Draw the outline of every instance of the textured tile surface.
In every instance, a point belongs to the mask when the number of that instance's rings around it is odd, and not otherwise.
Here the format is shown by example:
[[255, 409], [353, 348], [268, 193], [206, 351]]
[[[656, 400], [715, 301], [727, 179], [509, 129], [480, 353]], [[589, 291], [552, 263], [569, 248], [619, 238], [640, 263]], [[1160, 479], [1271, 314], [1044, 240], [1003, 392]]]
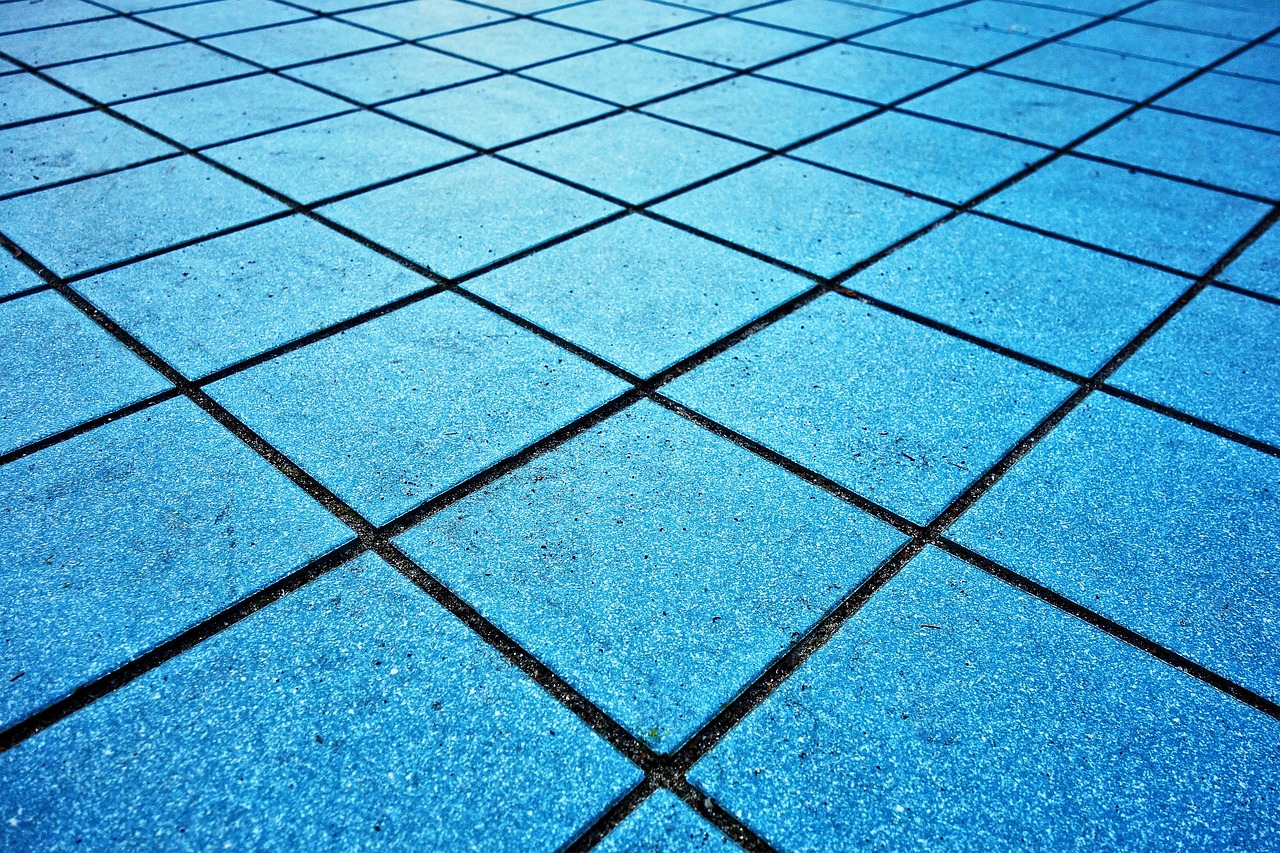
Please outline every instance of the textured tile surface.
[[604, 840], [596, 849], [610, 853], [622, 853], [626, 851], [654, 851], [690, 851], [709, 850], [736, 851], [738, 847], [721, 833], [703, 820], [688, 806], [667, 790], [662, 790], [653, 795]]

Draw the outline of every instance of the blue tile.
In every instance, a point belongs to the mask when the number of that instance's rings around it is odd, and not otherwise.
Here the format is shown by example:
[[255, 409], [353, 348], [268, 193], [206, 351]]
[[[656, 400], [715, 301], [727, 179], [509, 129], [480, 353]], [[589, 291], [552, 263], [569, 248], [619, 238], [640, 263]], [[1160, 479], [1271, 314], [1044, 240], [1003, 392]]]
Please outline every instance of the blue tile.
[[512, 69], [543, 62], [609, 44], [608, 40], [527, 19], [498, 23], [432, 39], [422, 42], [428, 46], [499, 68]]
[[131, 98], [148, 96], [167, 91], [235, 76], [255, 73], [259, 70], [253, 66], [200, 46], [189, 44], [177, 44], [55, 67], [49, 70], [49, 75], [99, 101], [109, 103]]
[[255, 63], [274, 68], [296, 64], [391, 44], [394, 40], [332, 19], [312, 19], [210, 39], [207, 43], [212, 47], [230, 52]]
[[855, 45], [833, 45], [761, 70], [760, 75], [878, 103], [889, 103], [959, 73], [956, 67], [930, 61], [862, 48]]
[[787, 682], [691, 772], [691, 779], [779, 848], [835, 851], [856, 844], [955, 850], [1005, 849], [1029, 845], [1049, 849], [1266, 849], [1280, 840], [1275, 797], [1280, 730], [1275, 721], [1057, 611], [931, 550], [886, 586]]
[[[295, 5], [305, 9], [323, 13], [336, 13], [371, 5], [361, 0], [296, 0]], [[151, 2], [151, 0], [144, 0], [144, 2]]]
[[766, 5], [741, 12], [737, 17], [749, 20], [801, 31], [829, 38], [840, 38], [902, 19], [899, 12], [871, 8], [833, 0], [788, 0], [780, 4]]
[[0, 149], [5, 156], [0, 168], [0, 185], [9, 193], [125, 166], [144, 160], [175, 153], [175, 149], [147, 134], [97, 111], [50, 121], [20, 126], [0, 133]]
[[1258, 3], [1254, 11], [1181, 0], [1158, 0], [1156, 2], [1127, 13], [1125, 19], [1177, 28], [1193, 30], [1219, 35], [1227, 38], [1252, 39], [1263, 35], [1272, 29], [1280, 26], [1280, 16], [1273, 5]]
[[822, 39], [730, 18], [717, 18], [643, 40], [640, 45], [734, 68], [748, 68], [792, 54], [822, 43]]
[[1268, 627], [1280, 619], [1276, 555], [1280, 545], [1280, 507], [1276, 499], [1280, 460], [1123, 401], [1095, 394], [1061, 423], [952, 528], [952, 538], [1081, 604], [1271, 699], [1280, 699], [1280, 642]]
[[872, 108], [860, 103], [752, 76], [740, 76], [647, 106], [646, 111], [771, 148], [786, 146], [868, 112]]
[[1079, 151], [1137, 166], [1230, 189], [1268, 197], [1280, 197], [1280, 136], [1161, 111], [1148, 109], [1138, 112], [1081, 146]]
[[347, 103], [277, 76], [265, 74], [126, 103], [117, 108], [121, 113], [183, 144], [193, 147], [205, 146], [353, 109]]
[[0, 785], [10, 792], [9, 811], [22, 816], [3, 828], [6, 847], [73, 846], [79, 838], [103, 838], [125, 846], [252, 847], [281, 843], [313, 850], [339, 850], [351, 845], [421, 849], [551, 850], [567, 842], [642, 775], [581, 722], [406, 580], [375, 558], [366, 557], [332, 572], [0, 757]]
[[840, 273], [934, 220], [946, 211], [941, 207], [846, 176], [784, 158], [774, 158], [662, 203], [655, 211], [767, 255], [824, 276]]
[[676, 748], [894, 550], [903, 536], [824, 492], [645, 400], [445, 510], [396, 540], [414, 558], [633, 733], [661, 752]]
[[1037, 147], [902, 113], [891, 112], [879, 115], [792, 152], [792, 156], [889, 183], [948, 201], [961, 203], [992, 187], [1049, 153]]
[[1194, 72], [1193, 67], [1070, 44], [1058, 42], [1048, 44], [994, 66], [992, 70], [1134, 101], [1144, 100]]
[[492, 9], [451, 0], [410, 0], [410, 2], [396, 3], [343, 14], [339, 18], [401, 38], [413, 40], [505, 19], [507, 15]]
[[1227, 268], [1221, 277], [1231, 283], [1280, 300], [1280, 229], [1272, 227]]
[[113, 13], [98, 6], [76, 0], [45, 0], [37, 3], [21, 3], [6, 4], [0, 14], [0, 32], [6, 32], [37, 27], [44, 27], [107, 16]]
[[395, 120], [365, 111], [359, 111], [209, 149], [207, 156], [296, 200], [307, 204], [471, 154], [471, 150]]
[[43, 280], [7, 251], [0, 251], [0, 296], [6, 296], [38, 286], [43, 285]]
[[602, 404], [626, 385], [526, 331], [454, 295], [445, 292], [209, 386], [215, 398], [376, 524], [382, 524]]
[[756, 149], [634, 112], [627, 112], [524, 144], [505, 152], [507, 156], [534, 167], [631, 203], [640, 203], [675, 190], [756, 157], [761, 153]]
[[35, 66], [40, 66], [94, 57], [109, 53], [174, 42], [175, 38], [156, 29], [122, 18], [110, 19], [71, 24], [52, 30], [39, 30], [0, 37], [0, 51]]
[[1111, 379], [1111, 383], [1171, 407], [1280, 447], [1280, 350], [1276, 346], [1276, 331], [1280, 326], [1280, 305], [1219, 289], [1211, 288], [1202, 292], [1136, 353]]
[[1128, 108], [1127, 103], [992, 74], [979, 73], [955, 82], [911, 101], [904, 107], [909, 110], [1056, 147], [1067, 144]]
[[696, 351], [810, 287], [812, 282], [675, 228], [638, 216], [626, 217], [468, 282], [468, 289], [638, 375], [647, 377]]
[[0, 304], [0, 338], [7, 353], [4, 378], [0, 385], [0, 452], [10, 451], [115, 410], [169, 388], [169, 383], [72, 305], [50, 290]]
[[628, 106], [678, 92], [703, 83], [726, 76], [728, 72], [709, 65], [627, 45], [618, 45], [611, 48], [592, 52], [534, 68], [528, 72], [530, 76], [583, 93]]
[[930, 521], [1073, 390], [1075, 386], [978, 347], [842, 296], [829, 295], [758, 333], [666, 387], [669, 396], [920, 524]]
[[0, 547], [7, 570], [0, 578], [6, 605], [0, 612], [0, 664], [6, 674], [0, 700], [0, 726], [10, 726], [90, 680], [103, 675], [349, 539], [350, 532], [258, 456], [192, 404], [181, 398], [139, 412], [0, 468], [0, 482], [6, 496]]
[[444, 276], [456, 277], [616, 212], [617, 206], [519, 168], [485, 156], [383, 188], [320, 209], [324, 215]]
[[1024, 230], [977, 217], [965, 216], [947, 223], [848, 281], [852, 288], [982, 338], [1086, 376], [1094, 372], [1189, 287], [1189, 282], [1179, 277]]
[[565, 0], [487, 0], [485, 5], [507, 11], [515, 14], [530, 15], [567, 5]]
[[1107, 22], [1066, 39], [1066, 43], [1109, 50], [1134, 56], [1183, 63], [1196, 67], [1207, 64], [1239, 48], [1241, 43], [1229, 39], [1144, 25], [1121, 20]]
[[492, 69], [412, 45], [400, 45], [389, 48], [289, 69], [288, 76], [304, 81], [366, 104], [407, 96], [493, 74]]
[[1252, 76], [1273, 82], [1280, 82], [1280, 44], [1265, 43], [1251, 49], [1218, 67], [1220, 72]]
[[[217, 0], [217, 2], [203, 2], [145, 12], [138, 16], [142, 19], [190, 37], [199, 38], [250, 28], [268, 26], [311, 17], [308, 13], [292, 6], [270, 0]], [[157, 0], [164, 5], [171, 6], [163, 0]]]
[[1203, 273], [1267, 212], [1265, 205], [1190, 185], [1068, 156], [1057, 160], [980, 206], [984, 211], [1195, 274]]
[[675, 853], [688, 853], [707, 850], [734, 851], [740, 849], [667, 789], [659, 789], [605, 838], [595, 849], [604, 853], [634, 853], [638, 851], [671, 851]]
[[183, 374], [194, 379], [429, 286], [431, 281], [305, 217], [293, 216], [196, 244], [78, 282], [75, 288]]
[[0, 125], [88, 109], [88, 103], [30, 74], [16, 73], [0, 77]]
[[[117, 262], [281, 211], [283, 206], [239, 181], [189, 157], [179, 157], [49, 189], [0, 202], [0, 230], [57, 274], [65, 276]], [[69, 210], [77, 211], [75, 216], [64, 215]]]
[[481, 147], [490, 148], [506, 144], [603, 114], [611, 109], [609, 105], [527, 79], [507, 74], [481, 81], [389, 105], [389, 111], [420, 124]]
[[1273, 108], [1280, 99], [1280, 84], [1210, 73], [1202, 76], [1156, 102], [1157, 106], [1220, 119], [1280, 132], [1280, 112]]
[[646, 0], [593, 0], [546, 12], [538, 17], [542, 19], [593, 32], [615, 39], [632, 39], [705, 18], [705, 13], [674, 5]]

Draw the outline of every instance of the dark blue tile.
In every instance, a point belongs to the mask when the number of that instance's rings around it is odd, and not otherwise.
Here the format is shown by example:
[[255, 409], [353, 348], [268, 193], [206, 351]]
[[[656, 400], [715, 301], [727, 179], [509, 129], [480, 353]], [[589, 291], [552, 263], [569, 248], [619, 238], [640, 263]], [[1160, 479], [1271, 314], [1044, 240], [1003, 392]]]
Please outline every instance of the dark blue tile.
[[0, 335], [6, 355], [4, 377], [0, 385], [0, 452], [8, 452], [165, 390], [170, 384], [67, 301], [50, 290], [0, 304]]
[[945, 224], [851, 279], [848, 286], [971, 334], [1086, 376], [1097, 370], [1190, 285], [1186, 279], [1014, 227], [973, 216], [965, 216]]
[[531, 69], [529, 75], [545, 81], [622, 105], [632, 105], [684, 90], [696, 85], [726, 76], [730, 72], [706, 64], [628, 45], [618, 45], [613, 47], [580, 55]]
[[1066, 39], [1066, 43], [1108, 50], [1133, 56], [1183, 63], [1195, 67], [1207, 64], [1239, 48], [1240, 42], [1212, 36], [1151, 26], [1120, 20], [1106, 22]]
[[9, 811], [22, 816], [2, 828], [7, 847], [73, 846], [80, 838], [107, 838], [123, 846], [213, 848], [281, 843], [319, 851], [355, 844], [393, 848], [551, 850], [567, 842], [642, 774], [571, 714], [404, 578], [370, 556], [332, 572], [0, 757], [0, 783], [10, 792]]
[[382, 524], [588, 412], [623, 390], [626, 385], [549, 343], [448, 292], [428, 299], [211, 385], [210, 394], [376, 524]]
[[0, 296], [5, 296], [42, 285], [43, 281], [32, 271], [6, 251], [0, 251]]
[[1226, 281], [1239, 286], [1280, 300], [1280, 229], [1272, 227], [1227, 268], [1222, 276]]
[[669, 396], [918, 523], [928, 522], [994, 463], [1076, 387], [1004, 357], [843, 296], [829, 295], [789, 316], [665, 387]]
[[1112, 384], [1268, 443], [1280, 447], [1280, 349], [1276, 345], [1276, 333], [1280, 326], [1280, 305], [1212, 287], [1202, 292], [1136, 353], [1111, 379]]
[[8, 727], [87, 682], [105, 674], [351, 538], [349, 530], [191, 403], [180, 398], [145, 410], [0, 468], [0, 483], [8, 498], [1, 512], [0, 551], [7, 569], [0, 578], [5, 604], [0, 611], [0, 665], [6, 673], [0, 698], [0, 726]]
[[1244, 8], [1229, 8], [1220, 5], [1180, 0], [1156, 0], [1156, 2], [1127, 13], [1125, 19], [1166, 26], [1177, 29], [1188, 29], [1217, 35], [1228, 38], [1251, 39], [1261, 36], [1280, 25], [1280, 16], [1274, 6], [1266, 3], [1256, 3], [1251, 11]]
[[779, 848], [835, 851], [856, 843], [898, 849], [922, 845], [942, 850], [1005, 849], [1029, 844], [1051, 850], [1095, 846], [1111, 849], [1255, 849], [1273, 847], [1280, 836], [1275, 799], [1280, 728], [1274, 720], [957, 561], [930, 550], [894, 579], [691, 773], [692, 780]]
[[490, 75], [496, 72], [483, 66], [412, 45], [400, 45], [389, 48], [289, 69], [288, 76], [316, 85], [335, 93], [369, 104], [419, 93]]
[[499, 68], [512, 69], [543, 62], [609, 44], [608, 40], [564, 28], [525, 19], [497, 23], [423, 41], [428, 46]]
[[643, 217], [631, 216], [587, 233], [475, 279], [466, 285], [470, 290], [633, 373], [647, 377], [729, 333], [811, 286], [810, 281], [680, 230]]
[[431, 281], [305, 217], [293, 216], [163, 254], [77, 283], [75, 288], [183, 374], [194, 379], [432, 285]]
[[955, 203], [966, 201], [1047, 155], [1045, 149], [902, 113], [891, 112], [879, 115], [792, 152], [792, 156], [889, 183]]
[[0, 32], [4, 32], [48, 26], [103, 17], [112, 13], [102, 7], [76, 0], [44, 0], [38, 3], [16, 3], [6, 5], [0, 15]]
[[40, 66], [89, 58], [109, 53], [174, 42], [177, 38], [150, 27], [122, 18], [110, 19], [71, 24], [51, 30], [37, 30], [0, 37], [0, 51], [32, 65]]
[[283, 206], [239, 181], [189, 157], [179, 157], [0, 201], [0, 231], [56, 273], [66, 276], [153, 251], [278, 212]]
[[190, 37], [199, 38], [250, 28], [263, 27], [311, 17], [309, 13], [293, 6], [268, 0], [222, 0], [175, 6], [162, 0], [147, 4], [169, 6], [138, 15], [142, 19]]
[[1067, 156], [1056, 161], [979, 206], [984, 211], [1195, 274], [1203, 273], [1267, 212], [1268, 206], [1203, 188]]
[[580, 3], [543, 13], [540, 18], [617, 39], [632, 39], [692, 22], [705, 17], [705, 13], [675, 5], [647, 0], [593, 0], [586, 3]]
[[1194, 72], [1194, 67], [1060, 42], [1054, 42], [994, 66], [993, 71], [1024, 77], [1134, 101], [1144, 100]]
[[6, 192], [13, 192], [130, 165], [140, 161], [175, 153], [175, 149], [147, 134], [97, 111], [39, 123], [24, 125], [0, 133], [0, 149], [5, 155], [0, 167], [0, 184]]
[[806, 35], [754, 24], [732, 18], [717, 18], [643, 40], [640, 45], [734, 68], [752, 67], [821, 44], [821, 39]]
[[677, 851], [684, 853], [692, 851], [718, 850], [727, 853], [740, 849], [718, 830], [703, 819], [669, 790], [659, 789], [607, 836], [595, 849], [604, 853], [634, 853], [638, 851]]
[[453, 0], [410, 0], [410, 2], [395, 3], [347, 13], [340, 16], [340, 20], [348, 21], [401, 38], [414, 40], [505, 19], [507, 15], [496, 10]]
[[444, 276], [456, 277], [618, 211], [616, 206], [559, 183], [492, 158], [482, 157], [404, 181], [322, 208], [322, 214]]
[[841, 38], [902, 19], [901, 13], [833, 0], [787, 0], [783, 3], [760, 6], [742, 12], [736, 17], [810, 33], [817, 36], [832, 38]]
[[1213, 73], [1202, 76], [1156, 102], [1157, 106], [1280, 132], [1280, 112], [1273, 108], [1280, 99], [1280, 84]]
[[1051, 433], [951, 529], [954, 539], [1083, 605], [1271, 699], [1280, 698], [1280, 642], [1268, 626], [1280, 619], [1276, 555], [1280, 545], [1280, 505], [1277, 501], [1280, 461], [1180, 422], [1104, 395], [1094, 395]]
[[840, 174], [785, 158], [774, 158], [662, 203], [655, 209], [660, 213], [767, 255], [824, 276], [836, 275], [944, 214], [944, 208]]
[[189, 44], [176, 44], [55, 67], [49, 70], [49, 75], [99, 101], [109, 103], [129, 98], [144, 97], [188, 86], [258, 72], [256, 67], [200, 46]]
[[760, 70], [759, 75], [878, 103], [888, 103], [925, 88], [961, 72], [955, 66], [849, 45], [833, 45]]
[[673, 750], [891, 553], [904, 537], [863, 513], [740, 448], [645, 400], [445, 510], [397, 540], [413, 557], [632, 732], [659, 751]]
[[391, 39], [358, 27], [348, 25], [334, 19], [312, 19], [210, 39], [206, 42], [212, 47], [230, 52], [252, 62], [274, 68], [296, 64], [391, 44]]

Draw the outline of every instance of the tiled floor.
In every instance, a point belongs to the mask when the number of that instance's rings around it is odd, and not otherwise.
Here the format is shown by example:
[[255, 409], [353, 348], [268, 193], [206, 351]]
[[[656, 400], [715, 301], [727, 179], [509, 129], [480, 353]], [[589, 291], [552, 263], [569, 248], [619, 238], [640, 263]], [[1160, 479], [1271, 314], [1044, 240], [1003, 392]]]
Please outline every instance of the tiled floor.
[[355, 0], [0, 0], [0, 755], [0, 849], [693, 850], [1280, 849], [1280, 225], [1280, 1], [1268, 0], [419, 0], [356, 5]]

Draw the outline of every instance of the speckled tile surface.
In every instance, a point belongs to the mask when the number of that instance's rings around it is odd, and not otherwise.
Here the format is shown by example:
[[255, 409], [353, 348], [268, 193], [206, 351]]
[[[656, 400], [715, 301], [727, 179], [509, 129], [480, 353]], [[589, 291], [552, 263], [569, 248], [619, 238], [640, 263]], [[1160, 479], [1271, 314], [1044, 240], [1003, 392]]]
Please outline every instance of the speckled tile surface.
[[482, 850], [486, 851], [1273, 850], [1280, 840], [1280, 4], [1255, 0], [0, 0], [0, 827], [0, 850]]

